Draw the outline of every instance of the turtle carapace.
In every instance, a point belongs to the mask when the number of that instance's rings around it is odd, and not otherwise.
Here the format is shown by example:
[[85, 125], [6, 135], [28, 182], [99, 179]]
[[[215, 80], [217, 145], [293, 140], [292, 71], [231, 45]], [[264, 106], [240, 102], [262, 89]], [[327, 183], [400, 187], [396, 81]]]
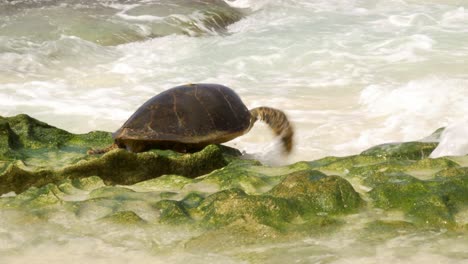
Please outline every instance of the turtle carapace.
[[199, 150], [207, 145], [221, 143], [229, 141], [248, 132], [257, 120], [261, 120], [267, 123], [281, 140], [286, 153], [291, 152], [293, 145], [293, 129], [286, 115], [280, 110], [268, 107], [260, 107], [248, 110], [238, 95], [231, 89], [225, 86], [217, 84], [188, 84], [169, 89], [153, 97], [136, 110], [134, 114], [113, 134], [114, 144], [104, 149], [89, 150], [87, 154], [95, 154], [104, 153], [115, 148], [124, 148], [132, 152], [141, 152], [152, 148], [165, 149], [171, 149], [182, 152]]

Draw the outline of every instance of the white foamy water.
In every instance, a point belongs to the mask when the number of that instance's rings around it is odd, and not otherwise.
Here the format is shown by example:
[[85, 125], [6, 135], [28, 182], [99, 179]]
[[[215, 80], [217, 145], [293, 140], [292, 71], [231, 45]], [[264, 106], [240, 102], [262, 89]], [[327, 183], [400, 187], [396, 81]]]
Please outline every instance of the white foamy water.
[[[72, 132], [82, 133], [94, 130], [114, 131], [146, 100], [162, 91], [181, 84], [201, 82], [224, 84], [236, 90], [249, 108], [265, 105], [284, 110], [293, 122], [296, 132], [294, 153], [286, 159], [278, 153], [278, 143], [265, 125], [257, 124], [248, 134], [227, 143], [246, 152], [255, 154], [267, 163], [290, 163], [301, 160], [311, 160], [331, 155], [337, 156], [355, 154], [377, 144], [398, 141], [418, 140], [427, 136], [440, 127], [448, 127], [434, 156], [468, 154], [467, 121], [468, 93], [468, 1], [464, 0], [260, 0], [226, 0], [242, 17], [224, 25], [212, 15], [216, 11], [201, 12], [203, 5], [192, 6], [186, 1], [148, 1], [22, 0], [0, 1], [0, 115], [9, 116], [24, 113]], [[107, 229], [67, 215], [58, 214], [53, 223], [23, 223], [16, 212], [0, 211], [0, 262], [5, 263], [75, 263], [132, 263], [141, 262], [164, 263], [247, 263], [236, 258], [236, 248], [226, 254], [185, 252], [181, 247], [166, 249], [164, 245], [193, 236], [189, 231], [131, 229], [126, 231]], [[467, 243], [466, 238], [440, 238], [438, 233], [398, 237], [388, 241], [357, 248], [351, 229], [349, 234], [340, 232], [336, 238], [313, 239], [274, 246], [260, 246], [241, 250], [255, 252], [269, 252], [271, 263], [286, 263], [291, 260], [303, 263], [414, 263], [418, 262], [463, 263]], [[221, 6], [222, 12], [231, 13], [220, 1], [211, 1], [213, 6]]]
[[[143, 38], [151, 33], [151, 21], [163, 19], [165, 14], [156, 13], [157, 6], [149, 6], [145, 14], [145, 1], [123, 3], [87, 5], [68, 1], [66, 5], [41, 8], [19, 7], [31, 13], [30, 21], [22, 21], [28, 15], [17, 11], [1, 19], [6, 23], [0, 37], [0, 115], [26, 113], [55, 125], [77, 133], [93, 130], [116, 130], [138, 106], [157, 93], [177, 85], [193, 82], [214, 82], [224, 84], [236, 90], [249, 108], [266, 105], [282, 109], [291, 117], [296, 129], [296, 152], [287, 160], [274, 154], [277, 146], [267, 128], [259, 125], [248, 134], [229, 143], [249, 153], [262, 153], [263, 157], [289, 162], [314, 159], [328, 155], [345, 155], [357, 153], [373, 145], [391, 141], [416, 140], [429, 134], [437, 128], [459, 122], [466, 114], [468, 77], [466, 73], [468, 49], [468, 13], [464, 1], [430, 4], [420, 1], [248, 1], [228, 1], [233, 7], [242, 8], [244, 18], [226, 28], [227, 33], [214, 34], [209, 28], [206, 35], [199, 37], [175, 34], [159, 37]], [[60, 34], [43, 29], [44, 34], [31, 34], [27, 29], [42, 14], [56, 15], [66, 9], [74, 20], [85, 20], [92, 11], [102, 24], [111, 21], [117, 26], [109, 28], [110, 37], [125, 33], [124, 29], [133, 28], [134, 32], [119, 37], [117, 43], [126, 38], [130, 42], [103, 46], [99, 44], [100, 38], [109, 38], [104, 29], [96, 31], [97, 36], [86, 39], [92, 29], [84, 25], [67, 30], [56, 29]], [[132, 40], [133, 33], [142, 35], [142, 39]], [[169, 16], [179, 16], [176, 8]], [[184, 19], [196, 17], [193, 13]]]
[[[245, 18], [227, 26], [226, 33], [217, 34], [208, 28], [202, 37], [174, 34], [158, 37], [143, 38], [151, 34], [152, 21], [182, 15], [175, 7], [169, 15], [156, 12], [159, 6], [144, 6], [149, 1], [138, 1], [117, 3], [99, 2], [93, 5], [71, 0], [61, 5], [44, 5], [41, 9], [18, 6], [10, 16], [3, 17], [4, 28], [0, 40], [0, 115], [25, 113], [73, 132], [85, 132], [96, 129], [113, 131], [117, 129], [139, 105], [155, 94], [177, 85], [193, 82], [214, 82], [224, 84], [236, 90], [249, 108], [266, 105], [285, 110], [294, 123], [296, 130], [296, 152], [287, 160], [274, 154], [277, 146], [266, 126], [258, 125], [249, 134], [228, 143], [245, 151], [288, 162], [316, 159], [328, 155], [345, 155], [357, 153], [373, 145], [386, 142], [420, 139], [438, 128], [459, 122], [465, 116], [467, 105], [468, 12], [466, 1], [433, 2], [412, 1], [227, 1], [232, 7], [241, 8]], [[29, 34], [35, 21], [42, 14], [56, 15], [64, 11], [73, 16], [72, 21], [86, 19], [92, 11], [98, 19], [95, 23], [104, 27], [98, 36], [86, 39], [93, 29], [86, 26], [54, 28], [54, 16], [50, 20], [51, 33], [44, 29], [42, 34]], [[132, 27], [134, 32], [117, 39], [120, 44], [101, 46], [99, 38], [114, 37]], [[201, 13], [184, 11], [190, 15], [182, 19], [200, 19]], [[103, 32], [110, 20], [117, 29], [109, 27], [110, 37]], [[132, 40], [133, 33], [141, 35], [142, 39]], [[22, 8], [28, 12], [18, 12]]]

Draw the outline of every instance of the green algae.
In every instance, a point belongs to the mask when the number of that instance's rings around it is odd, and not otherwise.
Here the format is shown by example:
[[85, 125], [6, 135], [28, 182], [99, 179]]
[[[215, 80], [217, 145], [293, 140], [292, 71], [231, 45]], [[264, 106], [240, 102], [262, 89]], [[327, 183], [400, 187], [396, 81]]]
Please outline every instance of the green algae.
[[216, 227], [225, 226], [234, 222], [241, 221], [246, 222], [253, 222], [273, 227], [277, 229], [282, 229], [285, 224], [289, 222], [297, 216], [298, 212], [294, 205], [285, 199], [267, 195], [249, 195], [239, 189], [231, 189], [215, 193], [207, 197], [197, 208], [198, 213], [201, 214], [201, 223], [209, 227]]
[[105, 146], [112, 142], [110, 133], [97, 131], [84, 134], [73, 134], [61, 129], [52, 126], [24, 114], [21, 114], [13, 117], [0, 117], [0, 131], [1, 138], [0, 142], [7, 142], [7, 145], [4, 144], [0, 145], [2, 152], [8, 150], [13, 153], [11, 156], [5, 156], [8, 158], [13, 158], [16, 156], [28, 155], [21, 150], [26, 150], [45, 148], [49, 150], [61, 148], [73, 147], [85, 152], [89, 145], [101, 146]]
[[273, 196], [289, 199], [294, 204], [300, 207], [303, 214], [308, 213], [325, 213], [329, 214], [338, 213], [343, 213], [356, 211], [364, 202], [348, 181], [338, 176], [329, 176], [318, 171], [310, 170], [298, 171], [287, 175], [283, 181], [277, 185], [268, 193]]
[[384, 158], [391, 158], [409, 160], [418, 160], [428, 158], [432, 151], [437, 147], [438, 143], [434, 142], [404, 142], [400, 143], [389, 143], [376, 146], [362, 152], [361, 155], [368, 156], [372, 156]]
[[175, 175], [162, 175], [162, 176], [137, 183], [133, 185], [133, 189], [152, 190], [180, 190], [185, 186], [189, 184], [194, 182], [194, 180], [183, 176]]
[[250, 194], [256, 194], [264, 192], [269, 189], [274, 183], [278, 183], [282, 175], [276, 176], [272, 176], [267, 172], [261, 170], [258, 168], [266, 168], [259, 165], [258, 161], [248, 160], [235, 160], [226, 166], [200, 178], [203, 182], [217, 184], [222, 190], [226, 190], [236, 188], [240, 188]]
[[[12, 191], [19, 193], [32, 186], [42, 186], [49, 183], [56, 183], [62, 180], [98, 176], [107, 184], [132, 184], [168, 174], [175, 174], [190, 177], [200, 176], [227, 165], [230, 155], [238, 155], [238, 152], [226, 147], [214, 145], [209, 146], [202, 151], [191, 154], [181, 154], [170, 151], [160, 151], [156, 150], [137, 154], [128, 152], [122, 149], [113, 151], [101, 156], [87, 156], [85, 151], [91, 147], [103, 147], [109, 145], [112, 141], [110, 133], [102, 132], [93, 132], [85, 134], [73, 134], [34, 119], [26, 115], [19, 115], [14, 117], [0, 118], [0, 160], [0, 166], [0, 195]], [[60, 158], [69, 155], [65, 160]], [[58, 153], [52, 157], [50, 153]]]
[[[308, 170], [284, 175], [283, 180], [269, 191], [261, 194], [249, 194], [241, 188], [234, 188], [224, 189], [209, 195], [203, 195], [199, 193], [190, 193], [180, 201], [162, 201], [158, 206], [164, 205], [162, 213], [164, 223], [177, 224], [196, 220], [202, 227], [210, 229], [219, 228], [242, 223], [272, 227], [276, 230], [287, 230], [310, 229], [311, 224], [315, 226], [319, 223], [337, 224], [336, 220], [332, 221], [327, 216], [343, 214], [355, 211], [364, 204], [362, 200], [349, 183], [341, 177], [335, 176], [328, 177], [320, 172]], [[202, 180], [211, 180], [206, 177]], [[233, 169], [237, 173], [237, 169]]]
[[188, 177], [196, 177], [207, 173], [213, 170], [228, 165], [224, 157], [222, 149], [218, 146], [214, 145], [210, 145], [201, 151], [193, 154], [177, 155], [176, 158], [160, 155], [154, 152], [136, 153], [131, 153], [123, 149], [119, 149], [109, 152], [98, 158], [66, 167], [60, 172], [63, 176], [72, 178], [79, 177], [86, 177], [96, 175], [102, 178], [106, 184], [131, 184], [168, 174], [176, 174]]
[[132, 211], [120, 211], [115, 213], [114, 213], [103, 218], [101, 220], [115, 224], [126, 225], [136, 225], [145, 224], [146, 222], [134, 212]]
[[154, 205], [155, 209], [159, 210], [160, 214], [160, 219], [158, 220], [162, 223], [178, 224], [187, 223], [193, 221], [190, 215], [185, 208], [181, 202], [172, 200], [161, 200]]

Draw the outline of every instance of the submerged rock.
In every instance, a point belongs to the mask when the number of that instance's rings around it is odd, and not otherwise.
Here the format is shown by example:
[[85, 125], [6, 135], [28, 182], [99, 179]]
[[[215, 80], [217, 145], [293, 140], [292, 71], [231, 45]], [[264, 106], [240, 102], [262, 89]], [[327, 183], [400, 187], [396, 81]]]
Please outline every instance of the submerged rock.
[[[11, 4], [0, 4], [0, 13], [5, 9], [6, 22], [0, 29], [0, 35], [22, 38], [27, 37], [42, 41], [49, 41], [59, 39], [58, 51], [52, 55], [61, 56], [60, 43], [64, 36], [71, 36], [75, 38], [105, 46], [111, 46], [123, 44], [176, 34], [192, 36], [201, 36], [223, 34], [227, 31], [227, 27], [243, 18], [244, 14], [238, 9], [232, 7], [221, 0], [170, 0], [148, 1], [125, 1], [125, 7], [118, 3], [96, 2], [77, 0], [63, 0], [61, 1], [42, 1], [38, 4], [34, 1], [15, 1]], [[31, 27], [31, 18], [36, 25]]]

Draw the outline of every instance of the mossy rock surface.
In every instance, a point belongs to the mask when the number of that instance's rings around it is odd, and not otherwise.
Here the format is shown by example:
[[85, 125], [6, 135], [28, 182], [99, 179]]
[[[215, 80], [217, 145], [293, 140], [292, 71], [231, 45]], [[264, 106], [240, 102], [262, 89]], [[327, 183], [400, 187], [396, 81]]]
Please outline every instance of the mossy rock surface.
[[298, 205], [303, 213], [343, 213], [355, 211], [364, 204], [364, 202], [348, 181], [341, 177], [337, 176], [329, 176], [318, 171], [310, 170], [293, 172], [286, 176], [286, 178], [267, 193], [273, 196], [287, 199]]
[[403, 142], [399, 143], [389, 143], [376, 146], [362, 152], [361, 155], [368, 156], [372, 156], [386, 158], [391, 158], [409, 160], [418, 160], [428, 158], [432, 151], [437, 147], [438, 143], [434, 142]]
[[145, 221], [134, 212], [130, 211], [120, 211], [115, 213], [114, 213], [103, 218], [102, 219], [103, 221], [121, 225], [141, 225], [146, 223]]
[[[51, 126], [24, 115], [7, 118], [0, 118], [0, 195], [0, 210], [21, 210], [45, 221], [57, 214], [63, 213], [81, 223], [106, 223], [150, 229], [155, 226], [186, 227], [197, 229], [199, 236], [186, 240], [188, 248], [197, 248], [196, 244], [224, 248], [209, 240], [216, 236], [227, 245], [242, 245], [326, 235], [348, 228], [357, 218], [362, 235], [377, 240], [395, 237], [400, 229], [407, 233], [423, 230], [465, 230], [468, 221], [463, 219], [468, 203], [468, 168], [461, 166], [468, 163], [463, 157], [430, 159], [427, 154], [437, 144], [414, 142], [378, 146], [358, 155], [343, 157], [327, 157], [313, 161], [303, 161], [280, 167], [265, 166], [255, 160], [244, 160], [237, 150], [213, 144], [196, 153], [182, 154], [167, 150], [156, 150], [135, 154], [122, 149], [114, 150], [103, 155], [87, 156], [86, 149], [106, 146], [112, 143], [110, 133], [99, 132], [77, 135]], [[399, 215], [397, 219], [389, 219], [387, 215]]]
[[131, 153], [121, 149], [115, 150], [100, 156], [87, 156], [86, 151], [92, 147], [103, 147], [112, 143], [111, 133], [103, 132], [92, 132], [85, 134], [73, 134], [61, 129], [46, 124], [26, 115], [19, 115], [14, 117], [0, 118], [0, 195], [12, 191], [19, 193], [32, 186], [39, 187], [49, 183], [56, 183], [62, 180], [98, 176], [107, 184], [132, 184], [165, 175], [174, 174], [193, 178], [223, 167], [227, 165], [233, 156], [240, 155], [238, 151], [223, 146], [211, 145], [199, 152], [191, 154], [181, 154], [171, 151], [165, 151], [155, 150], [143, 153]]

